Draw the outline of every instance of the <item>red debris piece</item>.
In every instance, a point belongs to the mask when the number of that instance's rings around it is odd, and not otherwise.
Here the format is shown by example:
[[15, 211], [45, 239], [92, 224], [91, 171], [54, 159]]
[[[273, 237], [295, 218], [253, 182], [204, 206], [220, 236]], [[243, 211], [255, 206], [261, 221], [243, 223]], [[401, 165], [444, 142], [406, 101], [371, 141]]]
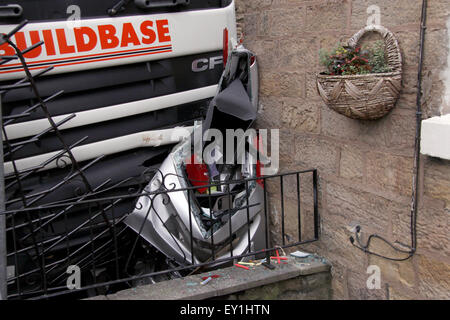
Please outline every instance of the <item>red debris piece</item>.
[[271, 257], [272, 260], [278, 260], [279, 263], [279, 260], [284, 260], [282, 261], [287, 260], [289, 259], [285, 257], [284, 257]]
[[236, 267], [242, 268], [247, 270], [251, 270], [247, 267], [239, 264], [235, 264]]
[[[209, 183], [208, 169], [206, 164], [202, 163], [195, 163], [195, 155], [192, 155], [189, 164], [186, 164], [186, 171], [188, 178], [193, 186], [201, 186], [208, 185]], [[200, 193], [204, 193], [206, 192], [208, 188], [199, 188], [198, 191]]]
[[202, 277], [202, 280], [205, 280], [209, 278], [215, 279], [221, 277], [218, 275], [210, 275], [212, 276], [208, 276]]
[[[278, 250], [276, 250], [276, 257], [270, 257], [271, 259], [279, 261], [278, 262], [278, 264], [281, 264], [281, 261], [284, 260], [289, 260], [285, 257], [280, 257], [279, 254]], [[286, 264], [286, 262], [283, 263]]]

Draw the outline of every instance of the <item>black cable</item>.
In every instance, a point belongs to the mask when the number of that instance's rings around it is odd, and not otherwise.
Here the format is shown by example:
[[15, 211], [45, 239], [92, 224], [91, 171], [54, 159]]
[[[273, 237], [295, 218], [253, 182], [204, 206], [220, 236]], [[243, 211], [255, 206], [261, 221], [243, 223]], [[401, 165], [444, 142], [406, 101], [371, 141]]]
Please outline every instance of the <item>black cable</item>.
[[[386, 239], [376, 234], [370, 235], [365, 245], [363, 245], [359, 236], [360, 229], [359, 225], [356, 229], [355, 235], [358, 245], [355, 244], [355, 238], [350, 236], [350, 241], [353, 246], [369, 254], [393, 261], [405, 261], [414, 256], [417, 248], [417, 229], [416, 231], [417, 221], [418, 191], [419, 183], [420, 151], [421, 128], [422, 116], [422, 71], [423, 67], [424, 45], [426, 25], [427, 9], [427, 0], [423, 0], [422, 5], [420, 39], [420, 52], [418, 70], [418, 85], [416, 103], [416, 124], [415, 143], [414, 166], [413, 187], [411, 203], [411, 217], [410, 221], [411, 225], [410, 231], [411, 235], [411, 249], [407, 251], [399, 248]], [[370, 251], [369, 249], [372, 239], [378, 239], [384, 242], [394, 250], [409, 255], [404, 258], [397, 258], [389, 257]]]

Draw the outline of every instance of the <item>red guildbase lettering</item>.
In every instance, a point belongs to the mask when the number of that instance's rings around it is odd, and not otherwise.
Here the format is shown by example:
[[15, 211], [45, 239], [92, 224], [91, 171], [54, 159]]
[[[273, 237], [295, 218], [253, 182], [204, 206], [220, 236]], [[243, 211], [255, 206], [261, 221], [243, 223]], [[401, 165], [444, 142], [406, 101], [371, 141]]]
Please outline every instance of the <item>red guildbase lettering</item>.
[[140, 29], [141, 31], [144, 36], [142, 39], [142, 43], [145, 44], [151, 44], [155, 42], [157, 37], [155, 31], [151, 28], [153, 28], [153, 22], [151, 21], [144, 21], [141, 25]]
[[99, 25], [98, 28], [101, 47], [103, 49], [109, 49], [116, 48], [119, 44], [119, 40], [116, 35], [116, 28], [112, 25]]
[[55, 29], [56, 33], [59, 50], [61, 54], [68, 54], [75, 53], [75, 46], [73, 45], [68, 45], [64, 29]]
[[7, 43], [3, 43], [5, 44], [0, 45], [0, 55], [5, 56], [10, 56], [15, 55], [15, 50]]
[[170, 33], [169, 35], [168, 20], [166, 19], [162, 20], [158, 20], [156, 21], [157, 27], [158, 36], [159, 42], [170, 42], [171, 40]]
[[[73, 35], [75, 40], [75, 44], [68, 43], [66, 30], [62, 28], [52, 30], [48, 29], [40, 31], [33, 30], [26, 33], [18, 31], [15, 35], [15, 41], [19, 49], [23, 50], [29, 47], [26, 36], [29, 36], [32, 45], [40, 42], [42, 37], [45, 45], [37, 47], [25, 55], [26, 58], [36, 58], [40, 56], [45, 46], [46, 56], [52, 56], [69, 54], [73, 54], [77, 52], [88, 52], [94, 50], [99, 42], [102, 50], [113, 49], [119, 47], [136, 47], [141, 45], [151, 45], [158, 41], [162, 43], [171, 41], [168, 20], [163, 19], [154, 21], [147, 20], [142, 22], [139, 27], [138, 34], [131, 22], [123, 23], [122, 29], [122, 33], [118, 34], [116, 27], [112, 24], [100, 25], [95, 28], [85, 26], [73, 29]], [[15, 54], [15, 50], [9, 44], [5, 43], [0, 46], [0, 55], [6, 55], [11, 56]]]
[[[42, 51], [42, 45], [40, 45], [24, 55], [24, 57], [29, 58], [35, 58], [41, 55]], [[40, 42], [41, 40], [38, 31], [30, 31], [31, 45], [33, 45]]]
[[14, 35], [15, 41], [15, 43], [18, 48], [22, 51], [27, 48], [26, 39], [25, 41], [25, 36], [24, 32], [18, 32]]
[[56, 55], [56, 51], [54, 42], [52, 32], [51, 30], [44, 30], [42, 31], [43, 35], [44, 43], [46, 50], [47, 56], [52, 56]]
[[140, 42], [132, 24], [133, 23], [124, 23], [123, 26], [122, 36], [121, 47], [126, 47], [131, 43], [135, 46], [139, 46]]
[[[79, 52], [83, 52], [90, 51], [96, 47], [97, 43], [97, 36], [94, 30], [88, 27], [82, 27], [80, 28], [75, 28], [74, 31], [77, 47], [77, 51]], [[87, 43], [85, 40], [87, 36]]]
[[[17, 47], [22, 51], [26, 49], [28, 46], [26, 42], [25, 35], [23, 32], [17, 32], [15, 35], [16, 43]], [[38, 46], [31, 51], [24, 54], [25, 59], [26, 58], [35, 58], [42, 54], [42, 46]], [[33, 45], [41, 41], [40, 38], [38, 31], [30, 31], [31, 45]]]

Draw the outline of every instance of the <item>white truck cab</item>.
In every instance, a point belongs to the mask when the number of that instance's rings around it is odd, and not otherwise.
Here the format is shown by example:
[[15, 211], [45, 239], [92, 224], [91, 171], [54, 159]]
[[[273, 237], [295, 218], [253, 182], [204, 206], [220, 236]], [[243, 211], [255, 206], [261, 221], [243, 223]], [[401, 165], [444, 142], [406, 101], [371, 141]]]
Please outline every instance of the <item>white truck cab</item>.
[[[13, 226], [7, 218], [8, 242], [8, 264], [19, 277], [8, 280], [8, 294], [40, 294], [45, 280], [59, 286], [68, 262], [86, 261], [90, 253], [82, 251], [86, 245], [109, 237], [104, 223], [119, 221], [136, 207], [136, 198], [128, 197], [114, 203], [114, 210], [106, 203], [97, 208], [81, 204], [72, 205], [60, 212], [48, 205], [73, 200], [86, 200], [93, 195], [104, 198], [141, 191], [152, 177], [145, 174], [149, 168], [159, 166], [167, 156], [182, 131], [205, 117], [210, 102], [217, 92], [226, 59], [237, 39], [234, 0], [0, 0], [0, 34], [9, 34], [23, 22], [28, 22], [8, 39], [0, 41], [0, 88], [9, 88], [15, 84], [28, 81], [26, 71], [35, 76], [35, 88], [21, 86], [1, 91], [1, 108], [3, 120], [5, 202], [7, 213], [15, 210]], [[89, 277], [116, 274], [113, 264], [101, 260]], [[125, 224], [118, 225], [118, 242], [123, 245], [119, 250], [129, 251]], [[16, 54], [16, 48], [24, 52], [27, 71]], [[136, 271], [142, 261], [137, 258], [129, 266]], [[29, 207], [43, 207], [27, 216]], [[86, 228], [85, 222], [95, 221], [95, 228]], [[72, 153], [70, 157], [63, 153], [69, 146]], [[101, 213], [91, 218], [96, 209]], [[73, 228], [69, 237], [67, 228]], [[42, 278], [43, 267], [46, 279]]]

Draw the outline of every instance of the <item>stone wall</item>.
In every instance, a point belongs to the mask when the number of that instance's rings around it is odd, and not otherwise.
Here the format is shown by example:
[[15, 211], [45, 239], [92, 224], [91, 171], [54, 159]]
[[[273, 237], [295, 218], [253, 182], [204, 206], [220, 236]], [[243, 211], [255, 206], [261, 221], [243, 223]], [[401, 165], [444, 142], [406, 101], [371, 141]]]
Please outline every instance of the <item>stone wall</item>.
[[[364, 240], [369, 234], [376, 233], [393, 242], [410, 244], [410, 216], [415, 130], [415, 117], [421, 7], [422, 0], [237, 0], [238, 23], [244, 35], [244, 44], [258, 55], [260, 70], [260, 114], [257, 125], [261, 128], [280, 128], [280, 155], [281, 171], [285, 172], [315, 167], [319, 169], [319, 203], [321, 219], [321, 241], [301, 248], [324, 255], [333, 264], [333, 290], [335, 299], [427, 299], [450, 298], [450, 246], [448, 232], [450, 209], [450, 161], [421, 157], [418, 220], [417, 224], [418, 246], [416, 256], [405, 262], [394, 262], [366, 254], [351, 245], [349, 239], [351, 226], [361, 225]], [[399, 39], [404, 61], [404, 77], [402, 93], [395, 109], [385, 117], [373, 122], [352, 120], [338, 114], [327, 108], [318, 95], [315, 86], [315, 74], [321, 71], [318, 54], [320, 48], [330, 49], [339, 41], [344, 42], [367, 23], [367, 7], [377, 5], [381, 11], [381, 24], [393, 31]], [[423, 105], [425, 118], [441, 114], [445, 87], [442, 71], [447, 67], [448, 43], [449, 36], [446, 24], [450, 17], [449, 0], [429, 0], [423, 78], [424, 94]], [[295, 194], [286, 191], [284, 196], [287, 232], [295, 242], [297, 205]], [[269, 191], [273, 193], [271, 200], [272, 241], [280, 245], [280, 195], [269, 186]], [[366, 287], [368, 265], [378, 265], [381, 270], [382, 289], [370, 290]], [[303, 232], [311, 234], [310, 204], [313, 198], [303, 191]], [[393, 251], [379, 240], [373, 240], [370, 249], [381, 254], [400, 258], [405, 256]], [[295, 181], [286, 181], [286, 190], [295, 187]], [[310, 188], [310, 182], [306, 178], [301, 188]]]
[[442, 78], [444, 82], [445, 88], [445, 90], [443, 98], [443, 102], [441, 110], [442, 115], [446, 114], [450, 114], [450, 16], [447, 21], [447, 38], [448, 42], [446, 43], [448, 44], [447, 67], [442, 72]]
[[328, 300], [332, 297], [331, 288], [331, 276], [329, 272], [324, 272], [316, 274], [304, 276], [300, 276], [289, 280], [280, 281], [267, 285], [253, 288], [230, 295], [218, 297], [221, 300]]

